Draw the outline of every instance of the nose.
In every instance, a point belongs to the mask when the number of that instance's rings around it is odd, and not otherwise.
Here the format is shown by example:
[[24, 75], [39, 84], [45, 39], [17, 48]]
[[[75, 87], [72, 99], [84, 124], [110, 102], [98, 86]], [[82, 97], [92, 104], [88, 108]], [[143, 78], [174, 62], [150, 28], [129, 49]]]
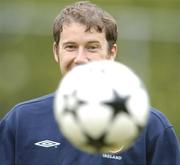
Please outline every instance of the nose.
[[88, 62], [89, 61], [87, 55], [87, 54], [83, 48], [79, 48], [76, 57], [75, 55], [74, 63], [78, 65], [80, 64], [84, 64]]

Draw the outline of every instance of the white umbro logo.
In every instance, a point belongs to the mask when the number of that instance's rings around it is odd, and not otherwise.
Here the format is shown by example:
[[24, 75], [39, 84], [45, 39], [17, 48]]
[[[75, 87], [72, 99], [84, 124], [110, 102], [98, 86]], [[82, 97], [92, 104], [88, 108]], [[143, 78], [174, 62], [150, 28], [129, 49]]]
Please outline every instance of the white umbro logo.
[[59, 143], [54, 141], [48, 140], [43, 140], [45, 141], [41, 141], [33, 144], [35, 144], [35, 145], [48, 148], [51, 147], [57, 147], [57, 146], [61, 144]]

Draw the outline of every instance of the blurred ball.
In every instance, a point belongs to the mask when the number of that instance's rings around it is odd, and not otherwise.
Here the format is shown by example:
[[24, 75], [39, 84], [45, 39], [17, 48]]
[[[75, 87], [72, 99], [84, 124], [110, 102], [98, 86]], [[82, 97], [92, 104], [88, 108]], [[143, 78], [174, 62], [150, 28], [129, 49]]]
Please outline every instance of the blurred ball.
[[55, 118], [62, 134], [73, 145], [80, 150], [91, 153], [105, 153], [123, 151], [131, 146], [140, 135], [147, 122], [149, 111], [149, 99], [148, 94], [140, 78], [130, 69], [126, 66], [118, 62], [107, 60], [100, 61], [92, 62], [82, 65], [76, 67], [67, 73], [62, 80], [56, 92], [54, 103], [54, 110]]

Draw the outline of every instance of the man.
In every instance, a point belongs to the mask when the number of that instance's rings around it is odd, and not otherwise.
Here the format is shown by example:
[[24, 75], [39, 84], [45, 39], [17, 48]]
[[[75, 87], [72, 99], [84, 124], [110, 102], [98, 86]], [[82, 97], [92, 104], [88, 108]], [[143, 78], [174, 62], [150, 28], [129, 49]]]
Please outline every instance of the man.
[[[136, 165], [180, 165], [180, 154], [179, 143], [175, 134], [173, 127], [162, 113], [154, 109], [151, 109], [148, 123], [143, 133], [131, 148], [124, 152], [121, 152], [98, 155], [93, 155], [81, 152], [67, 142], [59, 131], [54, 119], [53, 110], [53, 104], [54, 94], [49, 94], [49, 95], [18, 104], [1, 120], [0, 127], [0, 164], [3, 165], [83, 165]], [[55, 61], [59, 64], [61, 71], [63, 75], [77, 65], [84, 64], [90, 61], [106, 59], [113, 60], [115, 59], [117, 52], [117, 28], [115, 20], [109, 14], [95, 6], [96, 5], [86, 2], [78, 2], [73, 5], [66, 7], [55, 19], [53, 28], [54, 42], [53, 49]]]

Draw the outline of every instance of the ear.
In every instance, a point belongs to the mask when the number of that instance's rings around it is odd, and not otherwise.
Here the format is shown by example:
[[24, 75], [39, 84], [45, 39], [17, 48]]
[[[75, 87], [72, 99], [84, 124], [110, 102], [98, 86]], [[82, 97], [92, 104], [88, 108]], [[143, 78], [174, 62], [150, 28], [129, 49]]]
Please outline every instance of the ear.
[[54, 58], [57, 63], [59, 62], [59, 47], [54, 41], [53, 46], [53, 52]]
[[115, 59], [117, 55], [117, 44], [113, 44], [113, 45], [110, 51], [110, 58], [111, 60], [115, 60]]

